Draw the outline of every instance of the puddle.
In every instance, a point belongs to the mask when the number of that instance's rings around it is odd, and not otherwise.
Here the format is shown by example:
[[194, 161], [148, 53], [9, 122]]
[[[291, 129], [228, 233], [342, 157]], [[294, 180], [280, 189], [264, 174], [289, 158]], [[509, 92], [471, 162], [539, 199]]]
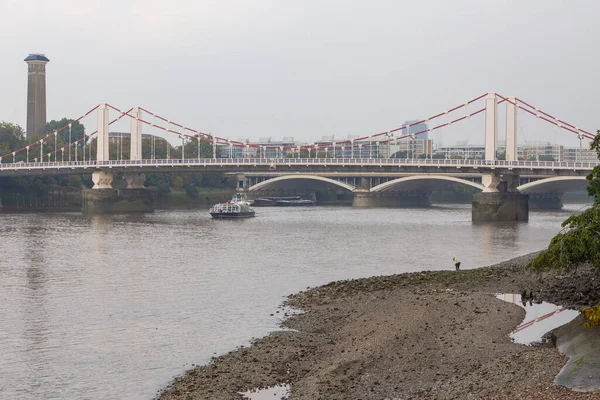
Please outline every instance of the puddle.
[[239, 393], [246, 398], [252, 400], [284, 400], [288, 398], [290, 391], [290, 386], [286, 384], [287, 385], [279, 385], [263, 389], [256, 389], [246, 392]]
[[554, 304], [544, 302], [538, 304], [528, 301], [522, 301], [520, 294], [497, 294], [496, 297], [507, 302], [516, 304], [525, 309], [526, 315], [523, 321], [510, 335], [514, 342], [521, 344], [530, 345], [540, 342], [544, 334], [569, 322], [579, 315], [578, 311], [570, 310]]

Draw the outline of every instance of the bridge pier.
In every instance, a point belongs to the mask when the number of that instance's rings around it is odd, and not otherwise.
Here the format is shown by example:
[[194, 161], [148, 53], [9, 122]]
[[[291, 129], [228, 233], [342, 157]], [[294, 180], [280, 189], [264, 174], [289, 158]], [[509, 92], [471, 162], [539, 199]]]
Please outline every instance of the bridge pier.
[[529, 208], [532, 209], [558, 210], [563, 208], [563, 203], [562, 199], [563, 193], [529, 193]]
[[361, 190], [359, 189], [354, 192], [353, 207], [426, 207], [431, 205], [431, 198], [430, 193], [420, 192], [378, 192], [374, 193], [367, 190]]
[[156, 204], [156, 190], [143, 187], [145, 178], [145, 174], [135, 173], [127, 173], [123, 175], [124, 180], [127, 184], [127, 188], [121, 189], [116, 189], [111, 186], [115, 175], [111, 172], [105, 171], [94, 171], [92, 175], [94, 186], [92, 189], [86, 189], [82, 190], [82, 212], [98, 214], [107, 213], [153, 212]]
[[518, 221], [527, 222], [529, 217], [529, 195], [520, 193], [516, 189], [519, 183], [519, 176], [515, 174], [509, 174], [501, 175], [491, 172], [482, 176], [482, 182], [485, 187], [484, 192], [473, 194], [472, 199], [472, 222], [497, 221]]

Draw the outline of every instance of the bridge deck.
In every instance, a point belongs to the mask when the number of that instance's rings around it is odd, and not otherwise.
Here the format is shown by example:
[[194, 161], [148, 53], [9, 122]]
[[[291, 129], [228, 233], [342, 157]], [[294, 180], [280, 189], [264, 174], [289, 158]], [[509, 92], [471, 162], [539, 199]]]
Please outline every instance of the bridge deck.
[[227, 158], [207, 159], [164, 159], [52, 162], [32, 162], [0, 163], [0, 176], [71, 174], [81, 174], [90, 173], [95, 170], [127, 170], [133, 172], [171, 172], [192, 170], [233, 172], [272, 171], [282, 170], [282, 172], [307, 171], [339, 171], [358, 173], [379, 171], [389, 173], [403, 171], [409, 173], [464, 173], [475, 174], [497, 169], [522, 175], [585, 175], [600, 163], [600, 162], [514, 161], [467, 160], [445, 159], [354, 158], [251, 158], [231, 159]]

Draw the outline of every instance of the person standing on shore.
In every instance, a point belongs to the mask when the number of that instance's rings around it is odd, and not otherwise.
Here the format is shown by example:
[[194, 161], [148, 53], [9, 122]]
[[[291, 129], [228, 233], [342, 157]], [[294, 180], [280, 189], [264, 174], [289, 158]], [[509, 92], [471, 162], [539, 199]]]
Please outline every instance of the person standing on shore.
[[455, 268], [457, 272], [460, 268], [461, 263], [459, 259], [456, 257], [454, 257], [453, 260], [455, 267]]

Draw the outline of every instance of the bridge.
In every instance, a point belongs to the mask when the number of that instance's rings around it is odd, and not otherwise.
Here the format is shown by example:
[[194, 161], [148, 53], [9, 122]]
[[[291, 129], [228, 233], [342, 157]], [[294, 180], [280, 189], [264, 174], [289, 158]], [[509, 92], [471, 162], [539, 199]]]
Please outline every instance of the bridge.
[[[156, 172], [196, 171], [221, 172], [237, 175], [238, 189], [260, 194], [271, 189], [295, 187], [299, 185], [332, 185], [354, 193], [356, 206], [399, 204], [398, 200], [413, 199], [408, 204], [427, 204], [427, 198], [433, 189], [452, 183], [469, 186], [481, 191], [473, 200], [473, 220], [528, 220], [528, 195], [548, 195], [556, 197], [567, 191], [585, 188], [585, 177], [599, 162], [531, 161], [517, 160], [517, 113], [521, 110], [567, 134], [575, 135], [581, 140], [592, 140], [595, 135], [544, 112], [515, 97], [504, 97], [496, 93], [487, 93], [451, 109], [422, 120], [383, 132], [352, 139], [287, 146], [256, 145], [216, 136], [187, 127], [138, 106], [124, 111], [107, 104], [100, 104], [70, 124], [22, 148], [0, 157], [0, 176], [27, 176], [91, 174], [95, 186], [86, 193], [88, 203], [114, 202], [116, 197], [129, 196], [138, 199], [148, 195], [143, 186], [146, 174]], [[379, 148], [404, 140], [414, 140], [418, 135], [453, 125], [485, 112], [484, 129], [485, 159], [432, 159], [380, 157]], [[144, 159], [142, 155], [142, 125], [174, 135], [182, 141], [181, 158], [157, 159], [154, 151]], [[110, 159], [109, 126], [122, 119], [130, 119], [129, 156], [124, 160], [122, 151], [118, 160]], [[70, 138], [73, 124], [95, 113], [97, 117], [97, 130], [60, 146], [57, 137], [61, 131], [68, 130]], [[498, 160], [498, 104], [506, 103], [506, 136], [505, 160]], [[115, 176], [122, 176], [130, 193], [125, 190], [116, 191], [112, 186]], [[197, 150], [186, 156], [186, 141], [197, 144]], [[410, 128], [424, 123], [429, 125], [426, 130], [410, 133]], [[218, 149], [225, 149], [230, 155], [226, 158], [217, 157]], [[448, 121], [437, 125], [431, 123], [442, 116]], [[453, 119], [449, 116], [463, 109], [464, 113]], [[109, 111], [117, 112], [117, 118], [109, 119]], [[482, 101], [484, 106], [468, 111]], [[207, 147], [212, 150], [209, 156], [204, 153]]]

